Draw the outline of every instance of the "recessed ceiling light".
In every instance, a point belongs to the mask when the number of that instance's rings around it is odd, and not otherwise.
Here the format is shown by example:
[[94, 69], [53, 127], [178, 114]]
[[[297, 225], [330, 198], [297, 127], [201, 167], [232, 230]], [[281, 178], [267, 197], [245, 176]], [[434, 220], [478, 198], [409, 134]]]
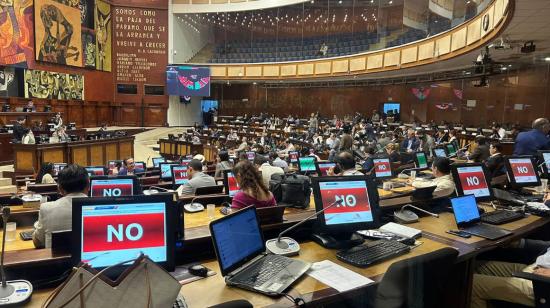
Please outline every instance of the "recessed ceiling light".
[[550, 62], [550, 57], [545, 57], [544, 60]]

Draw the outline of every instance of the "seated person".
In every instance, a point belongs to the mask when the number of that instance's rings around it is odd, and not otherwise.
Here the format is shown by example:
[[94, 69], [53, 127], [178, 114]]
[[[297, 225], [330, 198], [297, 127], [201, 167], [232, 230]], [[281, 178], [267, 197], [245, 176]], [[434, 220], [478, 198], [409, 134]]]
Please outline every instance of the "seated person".
[[178, 195], [183, 195], [181, 194], [190, 195], [195, 194], [196, 189], [200, 187], [216, 186], [216, 182], [214, 178], [202, 172], [203, 166], [201, 161], [196, 159], [192, 159], [188, 164], [187, 174], [189, 179], [187, 183], [180, 185], [177, 190]]
[[436, 186], [436, 188], [433, 193], [433, 197], [436, 198], [444, 197], [452, 195], [455, 191], [455, 184], [451, 175], [450, 174], [450, 159], [443, 157], [436, 157], [432, 163], [432, 172], [435, 178], [436, 179], [430, 180], [416, 178], [411, 184], [414, 187], [419, 188], [423, 187]]
[[471, 154], [467, 155], [468, 159], [469, 160], [475, 162], [483, 162], [488, 159], [490, 155], [489, 148], [486, 143], [486, 139], [483, 135], [479, 135], [475, 137], [475, 143], [477, 146], [473, 151]]
[[492, 178], [507, 174], [506, 173], [505, 168], [505, 163], [504, 158], [502, 154], [502, 145], [497, 142], [490, 144], [489, 150], [491, 156], [485, 161], [485, 165], [488, 171]]
[[522, 271], [532, 273], [550, 278], [550, 242], [526, 239], [521, 241], [517, 247], [511, 249], [506, 253], [513, 253], [514, 249], [518, 255], [530, 255], [531, 259], [536, 259], [535, 263], [530, 265], [519, 263], [495, 261], [485, 261], [479, 262], [474, 274], [471, 301], [471, 308], [484, 308], [489, 307], [488, 301], [493, 300], [505, 301], [511, 303], [534, 307], [535, 305], [534, 299], [533, 286], [531, 281], [515, 277], [511, 277], [513, 273]]
[[118, 171], [118, 175], [122, 175], [120, 176], [127, 175], [134, 175], [135, 169], [134, 159], [132, 158], [128, 158], [124, 160], [123, 161], [123, 167]]
[[[344, 151], [339, 153], [335, 159], [336, 165], [338, 167], [332, 167], [327, 171], [327, 175], [332, 176], [346, 176], [361, 175], [365, 175], [361, 172], [355, 169], [355, 161], [353, 155], [346, 151]], [[334, 170], [338, 168], [340, 170]]]
[[51, 184], [56, 183], [52, 176], [53, 172], [53, 164], [47, 162], [42, 164], [41, 168], [36, 178], [36, 184]]
[[233, 198], [231, 208], [236, 209], [241, 209], [251, 205], [253, 205], [259, 208], [262, 207], [276, 206], [276, 201], [273, 195], [262, 181], [262, 178], [253, 164], [246, 160], [241, 161], [234, 167], [233, 172], [242, 191], [237, 192]]
[[288, 171], [289, 165], [288, 167], [288, 163], [279, 156], [278, 153], [274, 152], [272, 152], [268, 155], [270, 155], [270, 159], [272, 160], [272, 164], [273, 166], [282, 168], [285, 172]]
[[401, 157], [397, 150], [397, 144], [395, 143], [390, 143], [385, 147], [386, 151], [386, 152], [389, 157], [391, 163], [398, 163], [401, 161]]
[[242, 139], [242, 143], [239, 146], [235, 151], [238, 152], [244, 151], [249, 148], [248, 147], [247, 137], [243, 137]]
[[220, 151], [217, 156], [217, 161], [215, 172], [215, 177], [218, 178], [223, 176], [223, 171], [226, 170], [230, 170], [233, 168], [233, 164], [229, 160], [229, 153], [226, 151]]
[[261, 155], [256, 155], [254, 161], [255, 166], [257, 167], [260, 172], [261, 170], [262, 180], [263, 182], [266, 187], [269, 187], [269, 182], [273, 174], [284, 174], [284, 172], [282, 168], [274, 166], [271, 166], [268, 160], [265, 156]]
[[372, 171], [374, 167], [374, 163], [373, 158], [375, 154], [375, 149], [376, 148], [368, 146], [370, 147], [365, 148], [365, 159], [362, 166], [363, 169], [366, 174], [370, 174]]
[[55, 231], [72, 230], [72, 198], [87, 197], [89, 186], [89, 178], [87, 170], [79, 165], [69, 164], [58, 173], [58, 190], [63, 197], [53, 202], [47, 202], [40, 205], [39, 216], [38, 220], [34, 225], [33, 241], [36, 248], [47, 248], [51, 247], [51, 233]]

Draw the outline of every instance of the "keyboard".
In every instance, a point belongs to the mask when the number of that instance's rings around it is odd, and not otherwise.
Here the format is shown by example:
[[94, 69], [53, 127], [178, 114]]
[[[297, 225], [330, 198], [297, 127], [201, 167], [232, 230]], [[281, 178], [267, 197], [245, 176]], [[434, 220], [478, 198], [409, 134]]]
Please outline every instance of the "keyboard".
[[241, 274], [236, 276], [234, 281], [242, 284], [256, 287], [260, 286], [266, 282], [271, 279], [284, 269], [291, 263], [292, 263], [292, 259], [275, 255], [267, 255], [264, 257], [257, 261], [245, 269]]
[[481, 215], [481, 221], [485, 223], [496, 225], [498, 225], [502, 224], [521, 219], [525, 217], [524, 214], [512, 211], [500, 210], [495, 210], [497, 211], [488, 212]]
[[181, 294], [178, 294], [177, 298], [172, 307], [175, 308], [186, 308], [188, 307], [185, 301], [185, 300]]
[[335, 256], [342, 261], [358, 267], [366, 267], [372, 264], [380, 262], [406, 253], [410, 251], [410, 247], [400, 242], [388, 240], [377, 240], [379, 241], [370, 242], [366, 244], [360, 245], [347, 250], [339, 251]]

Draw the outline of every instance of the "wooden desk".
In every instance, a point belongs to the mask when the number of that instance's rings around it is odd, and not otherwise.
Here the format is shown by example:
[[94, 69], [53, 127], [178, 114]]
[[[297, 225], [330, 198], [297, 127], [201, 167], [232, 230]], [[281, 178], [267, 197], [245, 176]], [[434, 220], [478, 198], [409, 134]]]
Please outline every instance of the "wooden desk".
[[24, 116], [26, 119], [26, 125], [31, 127], [33, 123], [41, 121], [45, 125], [52, 118], [56, 116], [56, 112], [0, 112], [0, 125], [13, 125], [19, 116]]
[[123, 159], [127, 157], [133, 157], [134, 151], [134, 136], [128, 136], [116, 138], [57, 143], [49, 144], [13, 144], [14, 153], [15, 172], [31, 172], [40, 170], [40, 167], [43, 162], [68, 163], [75, 163], [83, 166], [106, 165], [109, 160]]
[[212, 145], [194, 144], [191, 142], [177, 140], [161, 139], [158, 141], [159, 147], [159, 153], [164, 157], [170, 159], [174, 159], [188, 155], [191, 155], [195, 153], [202, 154], [204, 155], [206, 161], [212, 162], [216, 161], [216, 157], [218, 151], [216, 147]]

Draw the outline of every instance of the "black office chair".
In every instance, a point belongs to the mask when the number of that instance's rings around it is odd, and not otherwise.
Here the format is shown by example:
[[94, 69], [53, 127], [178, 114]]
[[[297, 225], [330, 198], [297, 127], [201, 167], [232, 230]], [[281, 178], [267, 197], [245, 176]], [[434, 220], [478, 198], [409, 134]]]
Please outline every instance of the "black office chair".
[[376, 296], [374, 300], [374, 308], [439, 308], [444, 306], [442, 297], [448, 277], [458, 255], [458, 251], [452, 248], [445, 248], [426, 254], [396, 262], [390, 266], [377, 288]]
[[232, 300], [234, 301], [230, 301], [219, 304], [212, 306], [208, 307], [211, 308], [251, 308], [253, 307], [251, 303], [245, 300]]

